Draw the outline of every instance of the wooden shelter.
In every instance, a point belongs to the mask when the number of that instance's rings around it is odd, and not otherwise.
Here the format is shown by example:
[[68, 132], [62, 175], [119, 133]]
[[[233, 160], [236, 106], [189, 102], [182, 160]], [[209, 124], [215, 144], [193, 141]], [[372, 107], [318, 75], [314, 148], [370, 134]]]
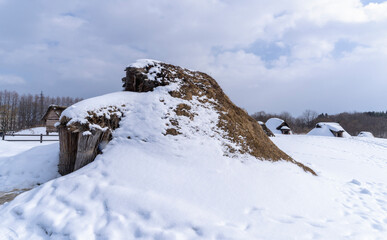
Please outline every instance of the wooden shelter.
[[61, 114], [66, 108], [67, 107], [55, 105], [50, 105], [47, 110], [45, 114], [42, 118], [42, 119], [45, 123], [46, 129], [46, 133], [48, 134], [51, 132], [58, 132], [57, 128], [55, 127], [55, 123], [58, 122]]
[[291, 128], [290, 127], [284, 120], [277, 118], [271, 118], [267, 120], [266, 125], [271, 131], [272, 133], [277, 134], [283, 134], [287, 135], [292, 134]]
[[325, 136], [342, 137], [346, 138], [351, 137], [344, 129], [339, 123], [333, 122], [320, 122], [316, 124], [315, 128], [311, 130], [308, 134], [308, 135]]

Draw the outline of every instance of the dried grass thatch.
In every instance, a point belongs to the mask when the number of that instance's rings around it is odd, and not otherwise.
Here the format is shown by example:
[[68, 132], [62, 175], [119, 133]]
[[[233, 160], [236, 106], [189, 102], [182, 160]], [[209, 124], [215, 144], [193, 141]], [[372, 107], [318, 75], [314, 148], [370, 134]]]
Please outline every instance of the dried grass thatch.
[[[215, 131], [225, 140], [225, 155], [232, 156], [239, 154], [249, 154], [261, 160], [276, 161], [289, 161], [301, 167], [306, 171], [316, 175], [313, 170], [294, 160], [278, 148], [268, 137], [259, 124], [242, 109], [233, 104], [214, 79], [204, 73], [193, 71], [176, 66], [155, 61], [140, 67], [127, 67], [126, 72], [126, 77], [122, 79], [125, 91], [144, 92], [152, 91], [156, 87], [168, 85], [172, 83], [178, 84], [177, 88], [169, 93], [172, 97], [184, 100], [188, 103], [194, 99], [204, 106], [210, 105], [213, 110], [217, 112], [219, 117]], [[111, 131], [119, 127], [119, 123], [124, 113], [120, 111], [120, 107], [110, 106], [105, 109], [101, 109], [96, 112], [88, 112], [87, 117], [81, 122], [62, 117], [59, 125], [60, 145], [60, 157], [59, 172], [63, 175], [76, 170], [94, 160], [98, 153], [98, 146], [103, 141], [111, 141]], [[184, 116], [191, 120], [197, 115], [188, 104], [182, 103], [174, 107], [175, 118], [169, 116], [169, 123], [164, 135], [180, 135], [181, 125], [176, 117]], [[87, 130], [89, 134], [84, 134]]]
[[[219, 120], [218, 127], [226, 133], [223, 137], [236, 144], [239, 148], [237, 149], [232, 146], [228, 146], [228, 153], [233, 153], [238, 152], [243, 154], [247, 153], [261, 160], [277, 161], [282, 160], [291, 162], [301, 167], [306, 171], [316, 175], [314, 171], [308, 167], [296, 161], [278, 148], [268, 137], [259, 124], [242, 109], [233, 104], [232, 102], [213, 78], [206, 74], [198, 71], [193, 71], [169, 64], [157, 62], [160, 70], [153, 79], [147, 78], [149, 71], [155, 65], [148, 65], [142, 68], [138, 68], [130, 67], [126, 69], [127, 76], [123, 80], [125, 89], [128, 90], [128, 86], [148, 86], [139, 88], [131, 87], [130, 90], [135, 91], [152, 91], [154, 87], [162, 85], [164, 86], [177, 81], [180, 85], [178, 90], [169, 92], [171, 96], [187, 100], [191, 100], [195, 97], [204, 103], [210, 101], [214, 108], [219, 113]], [[191, 112], [189, 106], [185, 105], [178, 105], [175, 111], [178, 115], [182, 115], [193, 118], [195, 113]], [[175, 128], [168, 129], [166, 134], [178, 135], [178, 123], [174, 123]]]

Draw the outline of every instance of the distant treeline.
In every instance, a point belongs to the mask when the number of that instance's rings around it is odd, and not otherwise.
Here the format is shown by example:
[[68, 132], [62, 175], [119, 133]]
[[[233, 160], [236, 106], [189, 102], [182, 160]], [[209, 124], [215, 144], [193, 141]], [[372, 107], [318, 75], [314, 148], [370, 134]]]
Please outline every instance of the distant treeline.
[[80, 98], [62, 97], [52, 97], [46, 96], [42, 93], [33, 95], [31, 94], [25, 94], [21, 95], [14, 91], [1, 90], [0, 93], [0, 131], [15, 131], [19, 130], [43, 125], [42, 124], [42, 118], [48, 108], [48, 106], [53, 104], [63, 106], [69, 106], [83, 99]]
[[290, 126], [293, 132], [300, 134], [309, 132], [319, 122], [338, 122], [347, 132], [353, 136], [357, 136], [362, 131], [368, 131], [373, 133], [375, 137], [387, 138], [387, 111], [376, 112], [372, 111], [368, 112], [361, 112], [347, 113], [347, 112], [331, 115], [324, 113], [320, 114], [312, 110], [305, 110], [301, 116], [297, 117], [293, 117], [290, 113], [286, 112], [279, 114], [275, 114], [267, 113], [263, 111], [252, 114], [252, 116], [255, 120], [266, 122], [269, 118], [276, 117], [285, 120]]

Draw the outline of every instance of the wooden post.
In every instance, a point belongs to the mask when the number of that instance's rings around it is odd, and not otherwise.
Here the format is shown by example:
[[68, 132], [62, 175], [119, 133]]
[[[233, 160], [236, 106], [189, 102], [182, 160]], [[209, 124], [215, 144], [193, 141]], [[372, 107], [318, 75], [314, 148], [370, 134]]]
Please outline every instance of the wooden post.
[[40, 134], [40, 143], [44, 142], [43, 141], [43, 134]]
[[64, 126], [61, 126], [57, 129], [59, 130], [60, 148], [58, 171], [61, 175], [65, 175], [69, 173], [73, 172], [77, 153], [78, 139], [78, 137], [79, 133], [74, 133], [70, 131]]
[[5, 139], [5, 133], [3, 131], [2, 138], [3, 142]]
[[78, 145], [76, 159], [74, 167], [74, 171], [78, 170], [79, 169], [93, 161], [98, 154], [99, 154], [101, 150], [99, 149], [100, 147], [101, 142], [105, 141], [109, 141], [111, 134], [110, 130], [108, 130], [104, 132], [98, 129], [91, 132], [93, 133], [89, 135], [85, 135], [79, 134], [78, 141]]

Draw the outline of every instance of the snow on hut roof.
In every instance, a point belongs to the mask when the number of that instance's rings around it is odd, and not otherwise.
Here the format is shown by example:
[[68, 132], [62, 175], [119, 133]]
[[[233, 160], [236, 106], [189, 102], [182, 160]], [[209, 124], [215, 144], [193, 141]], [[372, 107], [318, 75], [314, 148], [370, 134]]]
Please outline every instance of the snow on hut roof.
[[365, 131], [361, 131], [358, 135], [358, 137], [365, 137], [374, 138], [374, 136], [371, 132]]
[[321, 122], [316, 124], [316, 128], [318, 125], [319, 127], [326, 126], [330, 129], [338, 132], [339, 131], [345, 131], [339, 123], [333, 122]]
[[159, 62], [161, 61], [150, 59], [140, 59], [135, 62], [129, 65], [128, 67], [139, 68], [143, 68], [149, 65], [155, 65], [162, 62]]
[[343, 133], [343, 137], [350, 137], [350, 136], [339, 123], [333, 122], [320, 122], [316, 124], [316, 127], [309, 132], [308, 135], [325, 136], [335, 136], [333, 132], [341, 132]]
[[287, 126], [282, 126], [281, 129], [285, 130], [289, 130], [291, 129]]

